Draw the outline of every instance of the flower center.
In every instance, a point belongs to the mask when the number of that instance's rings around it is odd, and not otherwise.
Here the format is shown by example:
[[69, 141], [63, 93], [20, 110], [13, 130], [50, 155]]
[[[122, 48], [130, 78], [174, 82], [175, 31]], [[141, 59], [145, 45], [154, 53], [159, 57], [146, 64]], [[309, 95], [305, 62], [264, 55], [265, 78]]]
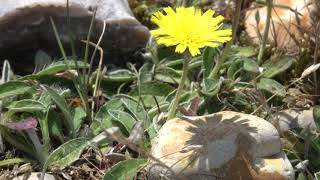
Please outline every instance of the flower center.
[[200, 41], [200, 36], [197, 34], [191, 33], [190, 33], [183, 35], [183, 37], [181, 39], [181, 44], [183, 44], [187, 46], [192, 46], [197, 45]]

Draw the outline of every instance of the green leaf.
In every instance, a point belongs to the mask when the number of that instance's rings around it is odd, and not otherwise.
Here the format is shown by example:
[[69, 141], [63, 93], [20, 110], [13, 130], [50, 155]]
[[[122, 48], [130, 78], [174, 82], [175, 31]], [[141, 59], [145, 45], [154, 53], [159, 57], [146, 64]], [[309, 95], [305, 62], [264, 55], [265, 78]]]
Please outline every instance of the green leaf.
[[1, 160], [0, 163], [0, 167], [6, 166], [10, 166], [12, 165], [24, 163], [29, 162], [27, 159], [19, 158], [11, 158], [13, 159], [9, 159]]
[[8, 114], [13, 114], [17, 112], [34, 112], [43, 111], [47, 108], [40, 102], [35, 100], [29, 99], [24, 99], [26, 100], [16, 101], [12, 103], [7, 107], [9, 110]]
[[116, 126], [117, 126], [116, 122], [112, 121], [112, 118], [109, 113], [108, 110], [118, 110], [123, 111], [124, 109], [122, 102], [119, 98], [115, 98], [106, 102], [98, 111], [93, 122], [91, 123], [90, 127], [95, 135], [96, 135], [103, 131], [103, 129], [110, 128]]
[[202, 91], [201, 92], [206, 95], [211, 96], [213, 96], [217, 94], [220, 90], [223, 80], [221, 79], [213, 79], [205, 78], [203, 83], [204, 87]]
[[246, 59], [245, 61], [244, 59], [243, 69], [246, 71], [254, 73], [259, 73], [259, 66], [257, 62], [251, 59]]
[[69, 108], [65, 99], [54, 90], [52, 88], [48, 87], [44, 87], [44, 88], [48, 94], [49, 94], [52, 99], [57, 105], [62, 112], [62, 113], [66, 119], [66, 125], [67, 125], [69, 129], [68, 128], [69, 135], [73, 135], [71, 136], [75, 137], [75, 128], [73, 122], [72, 114], [70, 109]]
[[[99, 122], [103, 122], [104, 121], [110, 116], [108, 112], [110, 110], [123, 110], [124, 108], [122, 104], [122, 100], [121, 102], [119, 98], [116, 98], [112, 99], [108, 101], [101, 107], [100, 108], [95, 117], [95, 120]], [[111, 125], [110, 127], [112, 127]]]
[[257, 87], [262, 90], [265, 90], [273, 94], [275, 94], [279, 96], [284, 97], [286, 93], [284, 86], [283, 86], [278, 82], [272, 79], [263, 78], [257, 83]]
[[140, 83], [142, 83], [147, 82], [152, 80], [152, 74], [153, 64], [149, 63], [146, 63], [140, 68], [139, 73], [139, 79]]
[[[64, 61], [59, 61], [57, 62], [52, 64], [45, 69], [37, 73], [37, 75], [54, 75], [54, 74], [68, 70]], [[78, 67], [80, 68], [84, 68], [89, 67], [89, 64], [85, 64], [85, 63], [81, 61], [77, 61]], [[71, 61], [67, 61], [67, 63], [70, 69], [75, 69], [76, 67], [76, 66], [75, 62], [70, 60]]]
[[307, 180], [306, 176], [302, 173], [299, 173], [298, 178], [297, 176], [297, 180]]
[[[158, 81], [151, 81], [153, 82], [149, 82], [141, 83], [139, 89], [140, 87], [140, 95], [144, 95], [161, 96], [166, 96], [174, 90], [175, 89], [171, 86], [169, 84]], [[133, 93], [136, 93], [137, 89], [135, 89], [134, 88]]]
[[106, 174], [104, 177], [104, 180], [131, 180], [136, 176], [137, 172], [147, 164], [147, 160], [145, 159], [131, 159], [123, 161], [122, 161], [113, 166]]
[[48, 115], [49, 117], [49, 111], [50, 107], [49, 106], [44, 114], [44, 112], [36, 113], [37, 118], [38, 116], [41, 132], [42, 134], [43, 150], [47, 156], [47, 153], [48, 155], [51, 145], [50, 133], [49, 126], [49, 120]]
[[166, 67], [162, 67], [157, 68], [156, 73], [154, 78], [159, 81], [163, 82], [172, 83], [176, 83], [180, 81], [182, 71], [179, 71], [172, 68]]
[[237, 47], [235, 48], [237, 52], [238, 53], [234, 54], [234, 56], [247, 57], [251, 57], [255, 55], [256, 53], [254, 48], [252, 47]]
[[142, 105], [138, 103], [138, 102], [134, 100], [129, 98], [130, 97], [124, 98], [126, 97], [122, 98], [121, 97], [121, 101], [126, 108], [135, 116], [136, 120], [145, 120], [147, 118], [147, 114]]
[[63, 128], [61, 124], [61, 119], [59, 115], [56, 111], [52, 110], [49, 110], [48, 119], [48, 125], [50, 134], [55, 137], [59, 139], [61, 143], [64, 143], [64, 136], [62, 132]]
[[84, 119], [87, 115], [85, 109], [84, 111], [83, 107], [79, 106], [80, 107], [76, 107], [74, 110], [73, 123], [73, 127], [74, 127], [76, 132], [78, 132], [81, 127], [82, 123]]
[[117, 70], [110, 72], [109, 72], [103, 77], [103, 81], [112, 82], [128, 82], [136, 80], [136, 78], [137, 78], [135, 74], [128, 70], [124, 69], [119, 69], [121, 70]]
[[263, 77], [267, 78], [271, 78], [285, 71], [289, 68], [290, 68], [294, 60], [294, 58], [286, 56], [282, 56], [278, 59], [274, 60], [269, 60], [264, 63], [263, 66], [265, 69], [264, 74], [263, 72]]
[[6, 83], [0, 85], [0, 99], [6, 98], [9, 97], [23, 94], [29, 91], [34, 90], [35, 89], [26, 83], [19, 81], [10, 81]]
[[232, 62], [227, 71], [227, 78], [230, 79], [235, 80], [236, 78], [237, 73], [241, 71], [242, 69], [241, 65], [241, 61], [236, 60], [232, 61]]
[[108, 111], [111, 116], [112, 116], [113, 120], [114, 120], [119, 123], [125, 128], [121, 128], [122, 132], [126, 135], [129, 135], [131, 130], [133, 127], [136, 121], [135, 120], [131, 115], [125, 112], [117, 110], [110, 110]]
[[37, 159], [37, 156], [33, 144], [29, 141], [27, 141], [27, 138], [14, 132], [6, 127], [0, 124], [0, 131], [6, 141], [7, 142], [12, 146], [24, 152], [35, 159]]
[[208, 77], [212, 70], [214, 66], [214, 60], [215, 56], [219, 53], [218, 52], [217, 48], [208, 47], [206, 48], [205, 49], [202, 57], [203, 63], [203, 67], [205, 71], [204, 70], [205, 76], [206, 77]]
[[320, 131], [320, 106], [318, 105], [314, 107], [313, 110], [313, 115], [315, 123], [317, 127], [317, 129], [319, 129]]
[[156, 136], [156, 133], [152, 123], [148, 115], [148, 114], [143, 107], [143, 106], [136, 101], [128, 97], [124, 98], [121, 99], [121, 100], [128, 111], [129, 111], [134, 115], [136, 120], [142, 120], [144, 121], [144, 125], [145, 129], [147, 129], [149, 136], [149, 137], [153, 138], [152, 137]]
[[89, 141], [85, 138], [76, 138], [78, 139], [73, 139], [65, 143], [60, 146], [50, 154], [44, 165], [43, 170], [46, 171], [48, 167], [49, 168], [57, 168], [61, 170], [65, 168], [67, 166], [79, 159], [80, 156], [85, 148], [89, 145]]

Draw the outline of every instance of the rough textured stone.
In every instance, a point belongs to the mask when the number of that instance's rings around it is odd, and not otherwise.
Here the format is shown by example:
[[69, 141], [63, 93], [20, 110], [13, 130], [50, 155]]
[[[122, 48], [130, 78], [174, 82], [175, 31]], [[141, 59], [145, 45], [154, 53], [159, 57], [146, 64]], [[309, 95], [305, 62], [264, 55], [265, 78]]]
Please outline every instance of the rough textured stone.
[[[255, 161], [281, 153], [280, 139], [277, 130], [268, 122], [258, 117], [251, 115], [228, 111], [225, 111], [205, 116], [176, 118], [165, 123], [154, 140], [151, 153], [177, 174], [187, 177], [187, 179], [217, 179], [221, 178], [250, 179], [266, 174], [270, 177], [280, 177], [283, 179], [291, 179], [283, 169], [287, 169], [292, 173], [292, 166], [286, 162], [286, 158], [279, 158], [280, 163], [286, 166], [276, 167], [278, 171], [269, 171], [265, 170], [264, 161], [260, 160], [260, 163]], [[157, 179], [161, 176], [166, 176], [170, 178], [175, 179], [174, 175], [167, 168], [162, 165], [158, 165], [151, 161], [148, 169], [151, 179]], [[254, 171], [255, 167], [259, 167], [261, 171]]]
[[274, 115], [274, 117], [278, 119], [281, 131], [284, 132], [294, 128], [310, 128], [311, 131], [313, 131], [317, 129], [314, 119], [313, 114], [313, 108], [307, 109], [298, 109], [293, 108], [291, 109], [287, 109], [279, 112]]
[[[0, 57], [3, 61], [6, 57], [10, 60], [19, 60], [20, 56], [25, 56], [25, 52], [29, 53], [33, 50], [43, 49], [47, 51], [56, 51], [54, 55], [60, 55], [57, 42], [49, 19], [52, 17], [58, 29], [60, 37], [65, 44], [66, 50], [70, 49], [70, 42], [67, 19], [67, 15], [66, 0], [15, 0], [6, 1], [2, 0], [0, 3]], [[129, 8], [127, 0], [70, 0], [70, 25], [75, 44], [79, 54], [82, 56], [84, 51], [82, 40], [86, 40], [94, 9], [97, 8], [95, 24], [91, 40], [96, 43], [102, 31], [103, 21], [106, 21], [106, 30], [101, 45], [107, 55], [111, 53], [115, 54], [132, 51], [138, 48], [145, 47], [150, 35], [148, 29], [137, 21]]]

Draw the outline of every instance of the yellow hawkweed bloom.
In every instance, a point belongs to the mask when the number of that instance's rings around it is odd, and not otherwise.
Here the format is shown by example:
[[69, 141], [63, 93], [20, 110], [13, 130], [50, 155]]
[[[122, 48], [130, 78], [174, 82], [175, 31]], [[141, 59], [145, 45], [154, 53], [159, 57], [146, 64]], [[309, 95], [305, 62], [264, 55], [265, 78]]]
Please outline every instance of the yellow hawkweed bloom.
[[192, 56], [196, 56], [200, 54], [200, 49], [206, 46], [215, 47], [219, 46], [219, 43], [223, 43], [231, 40], [231, 36], [232, 32], [231, 29], [220, 30], [224, 17], [220, 15], [215, 17], [212, 16], [216, 13], [212, 10], [208, 10], [203, 14], [200, 9], [196, 9], [193, 7], [187, 7], [189, 8], [182, 7], [176, 8], [176, 12], [170, 7], [164, 8], [164, 9], [165, 15], [158, 11], [152, 16], [151, 21], [159, 26], [159, 29], [153, 30], [152, 29], [151, 33], [157, 40], [158, 44], [162, 44], [166, 46], [173, 46], [177, 45], [175, 52], [179, 53], [183, 53], [187, 48]]

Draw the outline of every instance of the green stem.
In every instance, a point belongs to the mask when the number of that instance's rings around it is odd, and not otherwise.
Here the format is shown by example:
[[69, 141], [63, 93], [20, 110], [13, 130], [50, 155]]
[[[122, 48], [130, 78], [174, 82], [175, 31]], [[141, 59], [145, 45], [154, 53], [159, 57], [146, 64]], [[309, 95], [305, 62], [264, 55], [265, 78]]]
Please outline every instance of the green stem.
[[231, 42], [228, 42], [226, 46], [222, 53], [221, 57], [218, 60], [216, 64], [211, 72], [208, 77], [208, 78], [213, 79], [214, 79], [218, 78], [219, 72], [219, 71], [225, 60], [228, 53], [231, 48]]
[[260, 47], [258, 57], [257, 59], [259, 64], [263, 63], [262, 62], [262, 59], [265, 51], [266, 43], [268, 37], [270, 26], [271, 19], [272, 7], [272, 2], [273, 4], [272, 0], [268, 0], [266, 1], [267, 5], [267, 12], [266, 23]]
[[222, 53], [221, 57], [218, 60], [216, 64], [210, 74], [208, 78], [213, 79], [214, 79], [218, 78], [219, 72], [221, 68], [222, 64], [223, 65], [226, 58], [231, 48], [231, 46], [235, 41], [237, 33], [236, 33], [238, 28], [241, 14], [241, 8], [243, 0], [238, 0], [236, 6], [236, 10], [235, 15], [233, 19], [232, 30], [232, 38], [230, 42], [228, 42]]
[[184, 85], [187, 78], [188, 71], [189, 65], [189, 63], [191, 59], [191, 55], [187, 51], [184, 55], [183, 69], [183, 73], [181, 78], [180, 81], [178, 88], [173, 101], [169, 108], [169, 111], [167, 120], [169, 120], [175, 117], [176, 112], [181, 96], [181, 95], [183, 91]]

